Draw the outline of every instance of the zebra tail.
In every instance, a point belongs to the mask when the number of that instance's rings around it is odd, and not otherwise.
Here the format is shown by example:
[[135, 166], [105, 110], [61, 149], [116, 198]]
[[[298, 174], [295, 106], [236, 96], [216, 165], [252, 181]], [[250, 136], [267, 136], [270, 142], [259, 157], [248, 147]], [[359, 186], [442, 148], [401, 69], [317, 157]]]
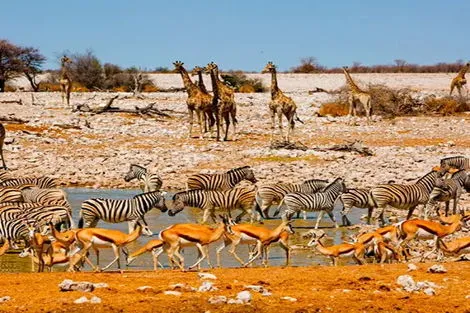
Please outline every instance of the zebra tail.
[[80, 217], [78, 224], [78, 228], [83, 228], [84, 222], [84, 221], [83, 217]]
[[258, 197], [255, 197], [255, 211], [256, 211], [260, 214], [263, 219], [266, 219], [267, 218], [264, 213], [261, 209], [261, 208], [258, 202]]

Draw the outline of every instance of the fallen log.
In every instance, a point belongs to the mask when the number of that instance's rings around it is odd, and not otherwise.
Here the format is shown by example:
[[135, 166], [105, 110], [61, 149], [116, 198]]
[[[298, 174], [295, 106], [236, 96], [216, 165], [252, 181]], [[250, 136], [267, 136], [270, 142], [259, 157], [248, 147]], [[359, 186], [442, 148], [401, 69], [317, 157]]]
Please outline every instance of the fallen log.
[[338, 144], [326, 149], [324, 150], [343, 151], [352, 152], [356, 152], [364, 156], [373, 156], [374, 154], [369, 148], [363, 145], [362, 141], [357, 141], [357, 140], [353, 142], [349, 142], [345, 144]]
[[308, 150], [308, 147], [303, 144], [304, 143], [298, 142], [291, 142], [275, 140], [276, 141], [271, 142], [270, 149], [281, 149], [296, 150], [300, 150], [304, 151]]
[[25, 120], [12, 116], [4, 117], [6, 116], [0, 116], [0, 122], [10, 123], [23, 124], [30, 122], [28, 121], [30, 120]]
[[18, 99], [20, 100], [1, 100], [0, 103], [3, 103], [8, 104], [12, 103], [20, 105], [23, 105], [22, 99]]

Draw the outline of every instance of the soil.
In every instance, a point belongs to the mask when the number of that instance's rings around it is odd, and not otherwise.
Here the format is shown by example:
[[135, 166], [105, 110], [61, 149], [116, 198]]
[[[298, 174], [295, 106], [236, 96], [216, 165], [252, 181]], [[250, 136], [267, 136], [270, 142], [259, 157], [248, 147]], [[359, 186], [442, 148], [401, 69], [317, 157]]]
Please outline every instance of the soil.
[[[407, 264], [348, 266], [333, 267], [329, 266], [216, 269], [208, 271], [218, 278], [213, 281], [218, 290], [208, 292], [182, 291], [181, 296], [165, 295], [164, 291], [171, 290], [170, 285], [179, 283], [198, 288], [202, 282], [196, 272], [182, 272], [174, 270], [160, 270], [156, 272], [72, 273], [8, 274], [0, 274], [0, 296], [10, 296], [11, 300], [0, 304], [0, 312], [82, 312], [86, 311], [101, 312], [274, 312], [350, 312], [470, 312], [470, 263], [466, 262], [443, 263], [448, 272], [444, 274], [433, 274], [425, 272], [432, 264], [420, 263], [417, 271], [407, 272]], [[213, 296], [223, 295], [232, 299], [247, 285], [261, 285], [271, 292], [272, 296], [264, 296], [251, 290], [252, 300], [249, 305], [233, 304], [209, 304], [208, 299]], [[411, 275], [415, 281], [430, 281], [440, 286], [432, 297], [421, 292], [411, 293], [403, 291], [396, 283], [397, 277], [405, 274]], [[97, 283], [106, 282], [110, 287], [97, 289], [90, 293], [77, 291], [65, 292], [59, 291], [58, 284], [65, 279]], [[83, 296], [89, 299], [94, 295], [102, 299], [102, 304], [74, 304], [73, 301]], [[280, 299], [286, 296], [296, 298], [296, 302]], [[142, 286], [153, 287], [143, 292], [136, 289]]]

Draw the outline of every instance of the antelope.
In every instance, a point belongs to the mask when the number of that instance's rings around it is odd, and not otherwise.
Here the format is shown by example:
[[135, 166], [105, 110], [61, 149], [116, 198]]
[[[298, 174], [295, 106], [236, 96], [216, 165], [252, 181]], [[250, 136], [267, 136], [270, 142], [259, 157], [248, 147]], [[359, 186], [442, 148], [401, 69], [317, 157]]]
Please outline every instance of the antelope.
[[401, 254], [397, 252], [395, 248], [389, 244], [385, 242], [384, 242], [382, 238], [375, 238], [374, 241], [374, 255], [375, 255], [377, 262], [378, 260], [380, 264], [382, 264], [387, 260], [388, 260], [390, 264], [394, 258], [395, 259], [400, 262], [401, 262], [402, 258], [401, 259]]
[[156, 271], [157, 269], [157, 265], [163, 268], [163, 266], [158, 260], [159, 255], [163, 252], [163, 247], [164, 243], [163, 241], [158, 239], [154, 239], [149, 241], [143, 246], [137, 250], [131, 253], [127, 258], [127, 265], [129, 265], [139, 256], [147, 252], [151, 252], [153, 257], [154, 270]]
[[[76, 242], [82, 246], [82, 247], [79, 251], [73, 254], [73, 256], [77, 255], [81, 256], [70, 261], [69, 271], [74, 271], [74, 266], [83, 258], [93, 269], [95, 271], [103, 271], [107, 269], [112, 265], [117, 262], [119, 270], [120, 268], [120, 252], [121, 248], [134, 241], [142, 234], [143, 226], [137, 221], [136, 228], [130, 234], [126, 234], [120, 231], [100, 228], [87, 228], [78, 230], [75, 235]], [[112, 248], [114, 253], [115, 257], [107, 266], [100, 270], [98, 266], [99, 260], [98, 252], [100, 248]], [[97, 266], [93, 265], [86, 255], [87, 251], [93, 247], [97, 253]]]
[[454, 255], [458, 255], [470, 253], [470, 237], [461, 237], [463, 238], [459, 238], [447, 243], [439, 239], [437, 242], [438, 248], [446, 254]]
[[[264, 227], [254, 226], [250, 224], [233, 225], [231, 228], [233, 233], [232, 234], [226, 233], [224, 235], [224, 240], [221, 246], [216, 250], [217, 256], [217, 265], [220, 266], [220, 254], [224, 248], [230, 245], [229, 251], [242, 266], [247, 266], [250, 264], [261, 254], [263, 255], [263, 265], [267, 267], [268, 259], [268, 248], [270, 244], [279, 242], [282, 249], [284, 249], [286, 254], [286, 261], [285, 266], [289, 265], [289, 246], [288, 241], [289, 235], [294, 233], [290, 221], [283, 221], [279, 226], [272, 230]], [[256, 250], [255, 254], [251, 256], [248, 262], [244, 262], [236, 253], [236, 247], [240, 244], [256, 244]]]
[[344, 243], [327, 247], [323, 244], [321, 240], [326, 234], [324, 232], [319, 236], [315, 233], [313, 233], [313, 237], [307, 245], [311, 247], [315, 247], [317, 251], [326, 256], [330, 257], [334, 266], [338, 266], [338, 259], [341, 257], [352, 257], [360, 265], [364, 264], [365, 245], [359, 242], [353, 244], [349, 243]]
[[[188, 268], [191, 269], [199, 265], [202, 261], [208, 257], [208, 245], [220, 239], [225, 232], [232, 234], [230, 222], [226, 217], [220, 216], [222, 220], [215, 229], [207, 226], [195, 224], [176, 224], [171, 226], [160, 232], [159, 238], [164, 242], [163, 249], [167, 252], [169, 260], [172, 264], [176, 263], [180, 269], [184, 271], [184, 259], [179, 250], [183, 247], [190, 246], [196, 246], [200, 254], [197, 261]], [[179, 259], [178, 261], [173, 257], [175, 256]], [[211, 266], [209, 260], [208, 261], [209, 266]]]
[[437, 250], [438, 250], [438, 240], [443, 238], [453, 233], [461, 228], [461, 223], [462, 215], [453, 215], [449, 220], [453, 222], [449, 225], [442, 225], [442, 224], [426, 220], [416, 219], [411, 220], [407, 220], [397, 224], [399, 230], [400, 236], [402, 239], [399, 244], [399, 248], [402, 249], [413, 239], [434, 239], [435, 243], [433, 250], [421, 258], [421, 261], [425, 259]]

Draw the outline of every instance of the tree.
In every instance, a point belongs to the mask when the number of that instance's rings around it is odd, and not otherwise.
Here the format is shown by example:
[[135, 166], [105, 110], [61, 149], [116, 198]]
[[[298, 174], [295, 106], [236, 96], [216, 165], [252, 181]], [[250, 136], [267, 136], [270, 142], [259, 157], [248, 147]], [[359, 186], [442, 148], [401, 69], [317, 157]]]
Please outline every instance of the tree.
[[404, 68], [407, 63], [405, 60], [401, 59], [395, 59], [394, 61], [396, 65], [398, 72], [403, 72], [404, 70]]
[[102, 88], [104, 81], [103, 68], [99, 60], [93, 53], [91, 50], [87, 50], [84, 54], [77, 53], [71, 56], [72, 60], [71, 70], [73, 79], [84, 86], [89, 89], [96, 88]]
[[0, 92], [4, 92], [5, 85], [6, 81], [10, 80], [23, 74], [26, 75], [32, 86], [33, 90], [37, 91], [37, 85], [35, 81], [36, 75], [41, 72], [41, 67], [46, 59], [39, 51], [38, 49], [31, 47], [22, 47], [13, 44], [7, 40], [0, 40]]
[[317, 58], [313, 57], [308, 57], [306, 58], [302, 58], [301, 60], [301, 64], [298, 66], [291, 69], [292, 73], [314, 73], [319, 72], [324, 69], [324, 67], [318, 64]]

